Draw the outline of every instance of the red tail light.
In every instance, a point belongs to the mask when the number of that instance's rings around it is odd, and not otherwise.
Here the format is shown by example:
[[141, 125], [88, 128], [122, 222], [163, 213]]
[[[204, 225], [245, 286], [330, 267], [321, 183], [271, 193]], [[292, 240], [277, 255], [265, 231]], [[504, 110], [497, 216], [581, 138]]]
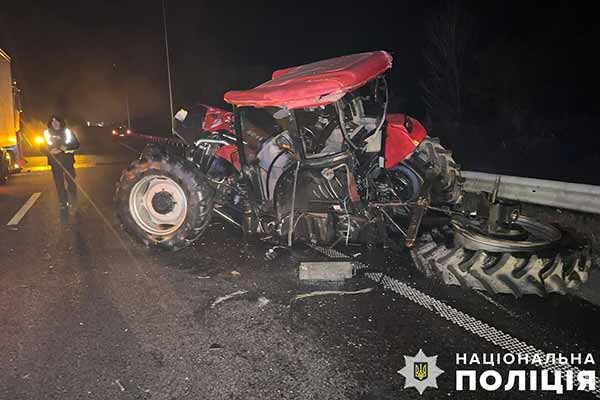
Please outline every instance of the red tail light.
[[117, 131], [116, 130], [112, 130], [112, 135], [117, 135]]

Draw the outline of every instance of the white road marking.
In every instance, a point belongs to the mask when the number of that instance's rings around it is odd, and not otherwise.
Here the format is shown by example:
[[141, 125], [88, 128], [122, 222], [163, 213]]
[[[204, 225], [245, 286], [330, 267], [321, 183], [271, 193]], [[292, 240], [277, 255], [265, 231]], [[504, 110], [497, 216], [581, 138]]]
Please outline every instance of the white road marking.
[[35, 192], [31, 196], [26, 202], [18, 211], [7, 224], [7, 226], [11, 226], [18, 225], [21, 220], [32, 207], [40, 196], [41, 196], [41, 192]]
[[[557, 364], [548, 362], [547, 354], [543, 351], [463, 312], [405, 283], [379, 272], [364, 272], [366, 277], [382, 285], [385, 289], [390, 290], [434, 313], [450, 322], [499, 347], [508, 352], [515, 354], [521, 353], [529, 355], [531, 360], [536, 355], [542, 360], [539, 367], [555, 371], [572, 371], [575, 377], [581, 371], [578, 367], [568, 364]], [[350, 257], [336, 250], [313, 245], [311, 247], [330, 258], [339, 259], [349, 259]], [[600, 377], [595, 377], [595, 387], [586, 387], [586, 391], [593, 393], [595, 397], [600, 398]], [[361, 262], [354, 262], [355, 270], [368, 271], [369, 266]]]

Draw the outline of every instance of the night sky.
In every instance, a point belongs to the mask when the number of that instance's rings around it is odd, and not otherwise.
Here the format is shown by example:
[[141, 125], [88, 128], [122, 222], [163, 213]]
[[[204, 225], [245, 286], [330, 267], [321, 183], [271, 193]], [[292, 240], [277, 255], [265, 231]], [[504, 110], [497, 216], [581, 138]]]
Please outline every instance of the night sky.
[[[425, 22], [445, 3], [436, 1], [292, 2], [179, 1], [168, 0], [168, 25], [176, 107], [196, 101], [220, 105], [224, 91], [251, 87], [268, 79], [271, 70], [350, 53], [383, 49], [394, 54], [394, 67], [390, 78], [396, 106], [420, 117], [424, 111], [418, 84], [423, 77], [422, 51], [425, 40]], [[160, 0], [140, 1], [85, 1], [35, 2], [17, 1], [3, 2], [0, 13], [0, 46], [14, 57], [14, 74], [22, 87], [25, 118], [45, 119], [50, 112], [61, 112], [71, 119], [112, 121], [124, 119], [124, 98], [128, 92], [135, 118], [163, 116], [163, 123], [168, 117], [168, 97], [162, 19], [162, 4]], [[548, 4], [519, 1], [481, 5], [477, 2], [461, 3], [472, 18], [472, 36], [465, 68], [478, 82], [501, 81], [509, 69], [512, 77], [508, 84], [520, 87], [520, 96], [526, 96], [538, 113], [561, 113], [592, 114], [596, 112], [598, 83], [597, 44], [599, 29], [592, 8], [568, 6], [568, 2]]]

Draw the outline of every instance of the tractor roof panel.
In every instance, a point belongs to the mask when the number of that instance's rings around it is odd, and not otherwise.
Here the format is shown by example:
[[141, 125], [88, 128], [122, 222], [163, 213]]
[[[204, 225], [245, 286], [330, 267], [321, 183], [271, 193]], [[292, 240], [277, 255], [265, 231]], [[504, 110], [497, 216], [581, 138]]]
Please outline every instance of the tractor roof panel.
[[268, 107], [272, 106], [293, 109], [318, 106], [330, 104], [338, 100], [348, 92], [360, 87], [369, 81], [380, 75], [390, 68], [392, 64], [392, 58], [390, 54], [384, 51], [379, 51], [339, 57], [290, 68], [274, 71], [271, 80], [249, 90], [239, 91], [228, 91], [223, 98], [229, 103], [238, 106]]

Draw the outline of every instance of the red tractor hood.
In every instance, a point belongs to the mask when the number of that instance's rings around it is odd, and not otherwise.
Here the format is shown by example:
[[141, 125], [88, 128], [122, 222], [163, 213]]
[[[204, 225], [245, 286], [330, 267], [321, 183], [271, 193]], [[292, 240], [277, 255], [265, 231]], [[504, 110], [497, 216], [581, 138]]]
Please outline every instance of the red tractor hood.
[[242, 91], [230, 91], [225, 94], [224, 98], [226, 102], [238, 106], [268, 107], [272, 106], [293, 109], [311, 107], [330, 104], [338, 100], [348, 92], [360, 87], [369, 81], [380, 75], [390, 68], [392, 64], [392, 56], [384, 51], [373, 52], [350, 55], [326, 60], [304, 65], [275, 71], [272, 75], [272, 80], [262, 84], [253, 89]]

